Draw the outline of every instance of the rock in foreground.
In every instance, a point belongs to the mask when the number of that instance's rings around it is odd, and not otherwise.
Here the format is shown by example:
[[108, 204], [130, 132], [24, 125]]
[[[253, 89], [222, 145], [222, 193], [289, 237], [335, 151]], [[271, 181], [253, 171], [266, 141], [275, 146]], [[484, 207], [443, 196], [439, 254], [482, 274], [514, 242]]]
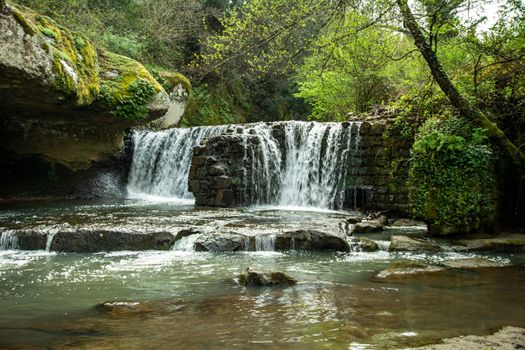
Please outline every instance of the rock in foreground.
[[402, 278], [409, 275], [423, 274], [428, 273], [443, 271], [445, 269], [442, 267], [429, 265], [422, 263], [414, 261], [400, 261], [393, 263], [388, 267], [384, 270], [378, 273], [377, 278], [385, 279], [389, 279]]
[[443, 344], [437, 344], [425, 346], [417, 349], [434, 350], [453, 350], [457, 349], [466, 350], [493, 349], [508, 350], [521, 349], [525, 348], [525, 329], [523, 328], [506, 326], [492, 335], [480, 336], [471, 335], [445, 339], [442, 340]]
[[328, 250], [348, 252], [350, 251], [350, 247], [347, 241], [341, 235], [315, 230], [300, 230], [296, 231], [291, 231], [278, 234], [275, 241], [275, 249], [279, 251], [293, 250], [310, 251], [321, 251]]
[[294, 285], [298, 282], [295, 279], [283, 272], [275, 272], [257, 271], [253, 270], [248, 267], [239, 275], [239, 283], [244, 286], [249, 287], [277, 286], [287, 286]]

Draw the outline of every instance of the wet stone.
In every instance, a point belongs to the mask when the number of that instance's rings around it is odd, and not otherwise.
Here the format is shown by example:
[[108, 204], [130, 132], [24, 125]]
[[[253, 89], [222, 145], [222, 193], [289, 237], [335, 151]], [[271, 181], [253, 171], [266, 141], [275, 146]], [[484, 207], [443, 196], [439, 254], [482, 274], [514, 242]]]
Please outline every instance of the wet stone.
[[250, 287], [280, 286], [289, 286], [297, 284], [297, 282], [294, 278], [283, 272], [277, 272], [259, 271], [253, 270], [248, 267], [238, 276], [239, 284], [243, 286]]

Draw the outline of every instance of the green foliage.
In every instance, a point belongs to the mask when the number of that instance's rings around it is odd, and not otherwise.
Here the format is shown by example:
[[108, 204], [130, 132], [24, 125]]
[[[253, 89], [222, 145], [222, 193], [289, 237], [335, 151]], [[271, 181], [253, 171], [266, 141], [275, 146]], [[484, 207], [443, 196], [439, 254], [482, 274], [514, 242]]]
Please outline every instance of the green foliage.
[[240, 123], [244, 122], [241, 113], [235, 113], [235, 105], [233, 96], [228, 93], [227, 89], [219, 87], [211, 90], [207, 84], [202, 84], [192, 90], [189, 99], [185, 115], [183, 121], [183, 126], [216, 125], [225, 124]]
[[420, 65], [418, 61], [410, 57], [400, 62], [395, 61], [391, 58], [401, 56], [410, 49], [412, 44], [405, 37], [397, 35], [389, 29], [374, 27], [362, 29], [372, 19], [365, 15], [350, 10], [345, 13], [345, 20], [343, 24], [337, 23], [324, 35], [317, 39], [315, 49], [298, 71], [297, 79], [299, 86], [299, 91], [296, 96], [305, 99], [312, 107], [312, 113], [310, 118], [323, 121], [338, 121], [345, 120], [348, 112], [360, 114], [368, 111], [375, 106], [384, 104], [397, 95], [416, 79]]
[[456, 117], [447, 118], [431, 118], [419, 129], [411, 151], [411, 161], [409, 173], [409, 201], [413, 214], [428, 221], [434, 234], [447, 234], [461, 232], [468, 232], [478, 229], [484, 224], [490, 224], [495, 218], [495, 180], [492, 167], [493, 161], [493, 153], [483, 130], [474, 127], [463, 120]]

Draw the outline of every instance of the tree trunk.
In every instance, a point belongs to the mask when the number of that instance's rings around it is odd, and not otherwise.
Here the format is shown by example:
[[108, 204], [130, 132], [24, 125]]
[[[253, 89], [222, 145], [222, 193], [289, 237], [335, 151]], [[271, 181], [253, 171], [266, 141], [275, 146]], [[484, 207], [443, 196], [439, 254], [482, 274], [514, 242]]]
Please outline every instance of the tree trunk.
[[395, 0], [401, 12], [405, 26], [411, 34], [419, 50], [426, 61], [430, 69], [433, 76], [440, 87], [452, 104], [462, 115], [481, 127], [485, 128], [488, 132], [488, 136], [495, 140], [509, 155], [516, 163], [523, 166], [525, 163], [525, 156], [507, 137], [504, 132], [491, 122], [483, 112], [473, 105], [463, 96], [457, 90], [444, 70], [439, 60], [422, 33], [408, 5], [407, 0]]

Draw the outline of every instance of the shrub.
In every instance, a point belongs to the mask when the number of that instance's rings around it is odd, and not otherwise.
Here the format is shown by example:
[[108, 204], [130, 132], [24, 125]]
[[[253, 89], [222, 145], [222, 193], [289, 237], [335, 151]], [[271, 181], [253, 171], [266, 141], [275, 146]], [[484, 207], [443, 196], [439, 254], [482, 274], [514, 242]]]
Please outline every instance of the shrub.
[[491, 223], [495, 220], [495, 183], [493, 168], [493, 153], [483, 129], [474, 128], [467, 122], [457, 117], [441, 118], [434, 117], [426, 121], [424, 125], [418, 130], [411, 152], [411, 163], [409, 173], [409, 202], [413, 214], [428, 221], [432, 232], [438, 234], [463, 233], [471, 232]]

